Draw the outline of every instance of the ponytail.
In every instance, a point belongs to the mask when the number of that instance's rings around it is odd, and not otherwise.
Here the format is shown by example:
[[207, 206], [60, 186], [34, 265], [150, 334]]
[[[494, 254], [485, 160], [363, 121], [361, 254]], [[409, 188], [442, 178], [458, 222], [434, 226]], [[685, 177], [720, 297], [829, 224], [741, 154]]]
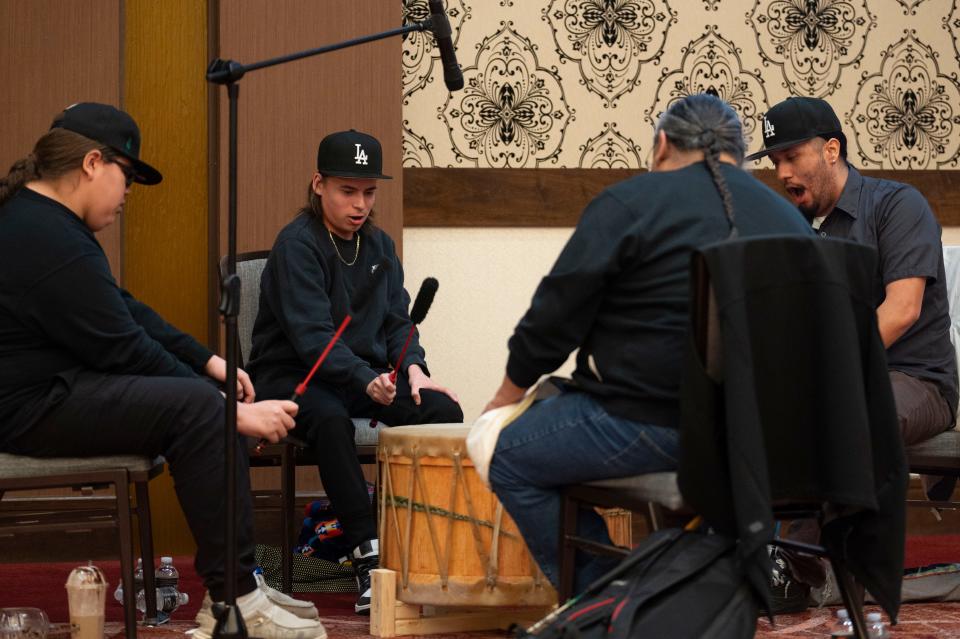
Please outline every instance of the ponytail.
[[19, 160], [12, 165], [6, 177], [0, 179], [0, 205], [4, 204], [7, 200], [27, 182], [38, 179], [40, 175], [37, 165], [35, 155], [32, 153], [27, 156]]
[[28, 182], [40, 179], [56, 179], [72, 170], [80, 168], [84, 158], [90, 151], [99, 150], [108, 162], [118, 156], [115, 152], [99, 143], [77, 133], [61, 128], [56, 128], [50, 130], [38, 139], [32, 152], [26, 157], [14, 163], [6, 176], [0, 179], [0, 205], [2, 205]]

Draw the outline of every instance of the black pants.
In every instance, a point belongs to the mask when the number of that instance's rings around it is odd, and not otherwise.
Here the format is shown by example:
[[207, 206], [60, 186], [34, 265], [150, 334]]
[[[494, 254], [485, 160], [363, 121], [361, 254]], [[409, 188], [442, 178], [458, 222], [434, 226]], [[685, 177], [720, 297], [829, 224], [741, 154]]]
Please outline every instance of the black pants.
[[[214, 386], [201, 379], [110, 375], [94, 372], [81, 372], [67, 380], [59, 380], [49, 395], [52, 405], [27, 432], [4, 447], [7, 452], [40, 457], [139, 454], [153, 457], [162, 455], [168, 463], [179, 501], [198, 547], [194, 565], [214, 600], [223, 600], [225, 537], [224, 399]], [[252, 574], [255, 568], [252, 513], [246, 446], [238, 442], [237, 499], [238, 596], [250, 592], [256, 587]]]
[[[342, 540], [346, 547], [352, 548], [369, 539], [377, 538], [377, 524], [374, 509], [369, 500], [365, 480], [356, 454], [355, 429], [350, 417], [371, 417], [391, 426], [436, 423], [461, 423], [464, 416], [459, 405], [443, 393], [427, 390], [421, 392], [421, 404], [417, 406], [410, 395], [410, 387], [405, 375], [399, 375], [396, 383], [398, 395], [389, 407], [376, 403], [366, 394], [352, 393], [314, 381], [299, 400], [300, 409], [296, 419], [297, 425], [293, 434], [308, 443], [318, 466], [321, 482], [345, 533]], [[257, 385], [258, 398], [287, 398], [299, 380]]]

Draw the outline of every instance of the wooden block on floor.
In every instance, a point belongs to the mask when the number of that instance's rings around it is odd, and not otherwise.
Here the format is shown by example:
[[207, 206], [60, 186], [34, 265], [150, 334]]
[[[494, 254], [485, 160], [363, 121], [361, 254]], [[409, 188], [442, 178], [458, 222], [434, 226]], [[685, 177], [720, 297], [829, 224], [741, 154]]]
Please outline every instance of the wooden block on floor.
[[528, 626], [549, 612], [543, 608], [531, 608], [517, 609], [514, 615], [501, 609], [458, 607], [454, 609], [439, 607], [429, 607], [429, 614], [425, 614], [423, 606], [406, 604], [396, 600], [396, 572], [386, 569], [376, 569], [371, 572], [371, 603], [370, 634], [375, 637], [393, 637], [397, 636], [463, 632], [481, 630], [507, 629], [513, 622]]
[[396, 637], [396, 574], [393, 570], [375, 569], [371, 571], [371, 600], [370, 635], [377, 637]]

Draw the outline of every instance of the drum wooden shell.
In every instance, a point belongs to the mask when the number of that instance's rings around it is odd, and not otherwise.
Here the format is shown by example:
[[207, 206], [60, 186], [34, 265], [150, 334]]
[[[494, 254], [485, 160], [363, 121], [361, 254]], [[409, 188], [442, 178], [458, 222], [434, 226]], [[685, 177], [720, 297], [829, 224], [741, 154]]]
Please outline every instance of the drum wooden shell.
[[[388, 428], [381, 431], [379, 448], [380, 552], [381, 567], [396, 571], [398, 587], [397, 598], [405, 603], [444, 606], [548, 606], [556, 603], [556, 593], [531, 556], [515, 525], [495, 496], [479, 479], [467, 454], [465, 441], [469, 426], [444, 424]], [[544, 522], [545, 526], [558, 527], [558, 522]]]

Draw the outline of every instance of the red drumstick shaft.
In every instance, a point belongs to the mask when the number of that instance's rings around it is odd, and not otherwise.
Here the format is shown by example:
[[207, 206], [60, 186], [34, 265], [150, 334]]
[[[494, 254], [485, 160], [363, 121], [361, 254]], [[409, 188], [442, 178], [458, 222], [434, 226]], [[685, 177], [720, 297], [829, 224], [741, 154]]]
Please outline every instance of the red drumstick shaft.
[[405, 342], [400, 354], [396, 365], [390, 376], [391, 383], [395, 383], [406, 352], [416, 328], [416, 325], [412, 324]]
[[[314, 365], [302, 382], [296, 388], [291, 398], [291, 401], [296, 401], [304, 394], [311, 379], [339, 339], [352, 318], [348, 313], [344, 318], [331, 339], [316, 361]], [[255, 453], [260, 454], [265, 446], [269, 443], [267, 439], [261, 438], [255, 448]]]
[[344, 318], [333, 336], [318, 358], [313, 367], [302, 382], [296, 388], [294, 394], [291, 399], [294, 401], [304, 393], [311, 379], [339, 339], [347, 326], [351, 320], [351, 315], [347, 314]]

